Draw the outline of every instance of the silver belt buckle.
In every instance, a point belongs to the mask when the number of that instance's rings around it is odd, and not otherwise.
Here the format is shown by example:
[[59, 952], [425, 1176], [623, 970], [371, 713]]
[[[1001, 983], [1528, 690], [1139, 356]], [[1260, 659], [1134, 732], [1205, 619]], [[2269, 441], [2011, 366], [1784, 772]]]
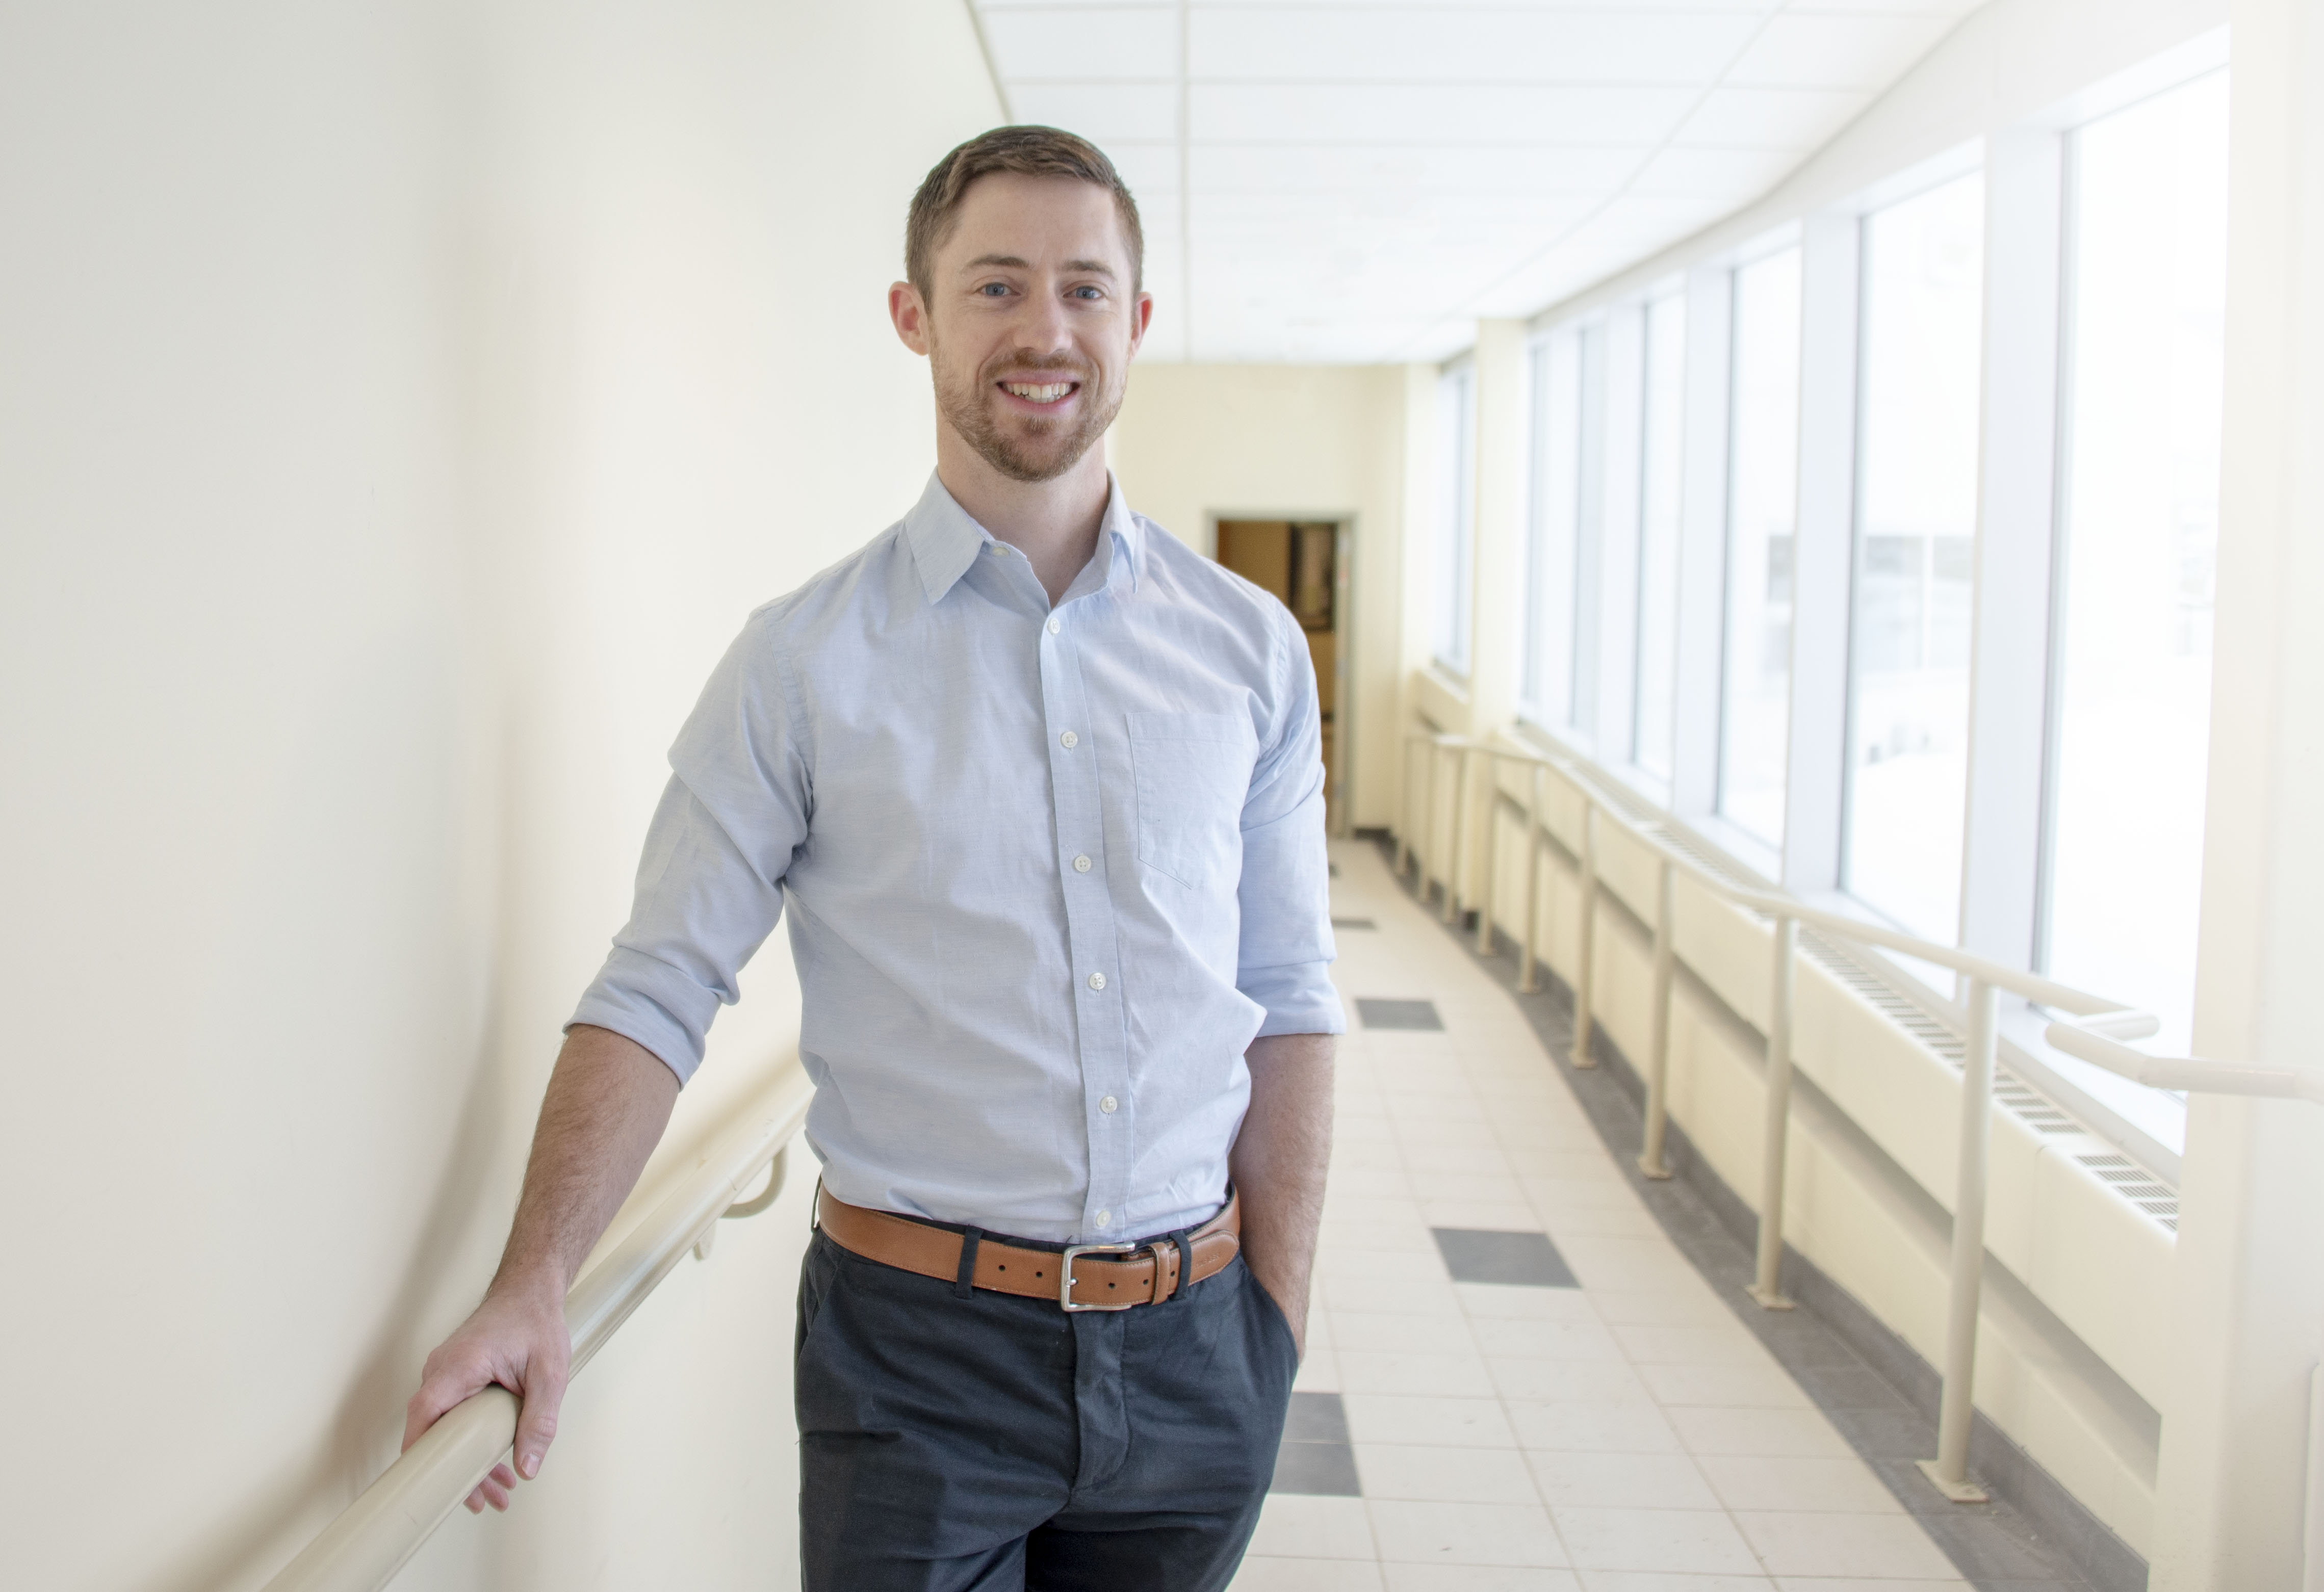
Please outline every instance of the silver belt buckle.
[[1131, 1300], [1118, 1303], [1077, 1303], [1071, 1298], [1074, 1284], [1073, 1263], [1078, 1256], [1089, 1254], [1116, 1255], [1131, 1254], [1149, 1246], [1123, 1243], [1112, 1244], [1070, 1246], [1064, 1250], [1061, 1257], [1060, 1303], [1064, 1311], [1070, 1313], [1087, 1311], [1115, 1311], [1130, 1308], [1141, 1302]]

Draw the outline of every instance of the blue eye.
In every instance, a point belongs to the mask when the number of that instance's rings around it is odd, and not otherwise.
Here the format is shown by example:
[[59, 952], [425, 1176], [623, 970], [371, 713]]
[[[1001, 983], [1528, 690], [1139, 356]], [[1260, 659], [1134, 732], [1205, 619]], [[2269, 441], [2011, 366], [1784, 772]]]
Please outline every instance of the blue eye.
[[1085, 286], [1074, 290], [1076, 296], [1093, 299], [1102, 297], [1102, 291], [1091, 286]]
[[1009, 291], [1009, 284], [1005, 282], [988, 282], [976, 290], [989, 299], [995, 298]]

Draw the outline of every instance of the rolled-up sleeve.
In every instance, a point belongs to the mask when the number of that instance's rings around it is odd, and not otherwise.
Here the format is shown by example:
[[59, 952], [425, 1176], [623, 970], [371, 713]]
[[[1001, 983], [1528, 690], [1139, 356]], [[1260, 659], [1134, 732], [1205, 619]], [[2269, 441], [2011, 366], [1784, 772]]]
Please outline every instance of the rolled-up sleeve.
[[1273, 738], [1259, 754], [1242, 815], [1243, 862], [1238, 894], [1241, 923], [1237, 980], [1238, 989], [1267, 1010], [1259, 1035], [1345, 1032], [1344, 1010], [1327, 971], [1335, 955], [1331, 925], [1319, 705], [1311, 658], [1286, 610], [1277, 625], [1277, 711]]
[[670, 753], [673, 772], [650, 827], [639, 870], [632, 915], [567, 1025], [586, 1024], [618, 1032], [652, 1052], [685, 1083], [700, 1065], [715, 1009], [739, 999], [739, 975], [780, 918], [783, 876], [807, 832], [812, 797], [805, 761], [798, 750], [788, 677], [765, 613], [757, 615], [722, 660]]

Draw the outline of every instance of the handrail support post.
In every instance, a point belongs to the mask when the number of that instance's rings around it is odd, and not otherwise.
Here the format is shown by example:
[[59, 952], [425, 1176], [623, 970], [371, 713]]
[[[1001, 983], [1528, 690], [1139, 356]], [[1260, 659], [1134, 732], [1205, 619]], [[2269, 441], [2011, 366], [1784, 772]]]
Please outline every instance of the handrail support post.
[[1526, 824], [1526, 881], [1517, 990], [1531, 995], [1541, 990], [1537, 967], [1537, 931], [1542, 830], [1541, 811], [1544, 786], [1544, 768], [1537, 759], [1531, 762]]
[[1795, 1302], [1782, 1293], [1780, 1275], [1783, 1250], [1789, 1111], [1793, 1078], [1793, 1027], [1796, 977], [1797, 919], [1781, 915], [1774, 921], [1772, 987], [1766, 1036], [1761, 1194], [1755, 1282], [1746, 1290], [1766, 1310], [1792, 1310]]
[[1666, 854], [1659, 864], [1656, 916], [1655, 925], [1651, 1035], [1643, 1144], [1637, 1164], [1645, 1176], [1660, 1182], [1673, 1176], [1665, 1157], [1668, 1115], [1668, 1062], [1674, 965], [1674, 937], [1675, 865]]
[[1582, 805], [1582, 822], [1578, 860], [1579, 926], [1573, 994], [1573, 1039], [1570, 1063], [1577, 1070], [1589, 1070], [1598, 1065], [1591, 1048], [1597, 883], [1597, 805], [1588, 792], [1576, 785]]
[[1968, 1467], [1973, 1413], [1972, 1397], [1981, 1290], [1993, 1090], [1998, 1030], [1998, 989], [1990, 980], [1972, 976], [1969, 988], [1969, 1034], [1963, 1068], [1958, 1172], [1953, 1212], [1950, 1286], [1944, 1375], [1941, 1391], [1937, 1459], [1918, 1463], [1938, 1490], [1955, 1503], [1986, 1503], [1988, 1495], [1969, 1479]]
[[1495, 948], [1495, 917], [1498, 890], [1499, 787], [1498, 755], [1488, 750], [1482, 753], [1485, 779], [1483, 868], [1478, 896], [1478, 921], [1476, 950], [1480, 956], [1490, 957]]

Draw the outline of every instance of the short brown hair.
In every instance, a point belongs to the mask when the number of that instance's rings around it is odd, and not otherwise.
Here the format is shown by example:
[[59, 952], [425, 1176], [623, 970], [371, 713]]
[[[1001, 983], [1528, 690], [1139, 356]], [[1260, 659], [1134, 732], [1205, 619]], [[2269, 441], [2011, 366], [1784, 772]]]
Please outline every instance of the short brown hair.
[[906, 277], [925, 299], [930, 295], [933, 255], [949, 236], [968, 189], [979, 177], [997, 173], [1068, 178], [1093, 183], [1111, 191], [1130, 251], [1133, 291], [1142, 286], [1142, 230], [1135, 200], [1107, 156], [1097, 146], [1073, 133], [1045, 125], [1011, 125], [992, 129], [955, 147], [929, 171], [912, 199], [908, 218], [905, 252]]

